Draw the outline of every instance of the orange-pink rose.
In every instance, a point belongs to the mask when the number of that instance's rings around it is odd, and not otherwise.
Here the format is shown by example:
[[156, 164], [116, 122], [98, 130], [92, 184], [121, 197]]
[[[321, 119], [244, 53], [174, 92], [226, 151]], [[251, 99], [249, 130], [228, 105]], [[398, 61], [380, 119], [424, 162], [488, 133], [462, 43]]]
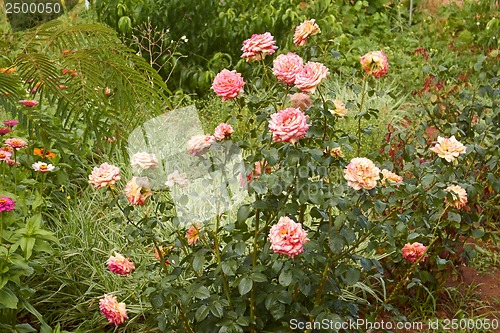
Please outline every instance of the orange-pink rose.
[[366, 158], [353, 158], [344, 170], [344, 177], [348, 182], [349, 186], [356, 190], [365, 189], [369, 190], [376, 187], [377, 182], [380, 178], [379, 174], [380, 170], [372, 161]]
[[131, 205], [144, 205], [147, 198], [153, 194], [150, 188], [149, 182], [147, 177], [134, 177], [126, 184], [124, 191], [127, 199]]
[[316, 24], [314, 19], [310, 19], [312, 20], [307, 20], [302, 23], [298, 26], [296, 27], [293, 39], [294, 44], [297, 46], [304, 46], [308, 38], [321, 32], [321, 31], [318, 25]]
[[290, 52], [286, 54], [280, 54], [273, 62], [273, 73], [279, 81], [283, 82], [289, 85], [294, 85], [297, 74], [301, 72], [304, 65], [302, 58], [294, 53]]
[[200, 226], [196, 225], [192, 225], [187, 231], [185, 236], [188, 242], [188, 245], [194, 245], [199, 239], [199, 234], [201, 229], [203, 229]]
[[360, 62], [363, 68], [367, 74], [375, 76], [377, 78], [379, 78], [386, 74], [388, 70], [388, 61], [387, 57], [383, 51], [373, 51], [366, 54], [360, 58]]
[[384, 187], [386, 183], [386, 180], [390, 182], [391, 183], [399, 184], [402, 183], [403, 178], [400, 176], [386, 169], [383, 169], [381, 172], [383, 176], [381, 182]]
[[275, 46], [275, 42], [273, 36], [268, 32], [262, 34], [253, 34], [251, 38], [244, 41], [242, 48], [243, 53], [241, 57], [242, 58], [246, 59], [247, 62], [264, 59], [268, 55], [273, 54], [278, 47]]
[[100, 299], [99, 304], [100, 310], [104, 315], [108, 319], [109, 323], [112, 323], [116, 326], [123, 324], [128, 317], [127, 314], [126, 307], [125, 303], [118, 303], [116, 296], [105, 294], [103, 298]]
[[327, 78], [329, 72], [327, 67], [320, 63], [314, 62], [308, 62], [297, 75], [295, 79], [295, 86], [303, 92], [310, 94], [314, 93], [318, 85], [322, 82]]
[[215, 77], [211, 88], [218, 96], [222, 97], [223, 101], [236, 98], [240, 93], [243, 93], [243, 86], [246, 84], [240, 74], [235, 71], [230, 71], [225, 69], [220, 72]]
[[226, 123], [221, 123], [215, 128], [214, 133], [214, 137], [217, 141], [221, 141], [225, 139], [229, 139], [234, 132], [234, 130], [232, 126]]
[[427, 248], [427, 247], [420, 243], [416, 242], [412, 243], [414, 244], [407, 243], [402, 249], [402, 254], [404, 259], [411, 262], [415, 262], [421, 257], [422, 257], [421, 262], [425, 261], [428, 257], [428, 255], [422, 256], [425, 252]]
[[304, 244], [308, 242], [307, 233], [308, 232], [303, 229], [301, 224], [294, 221], [287, 217], [281, 217], [277, 224], [272, 227], [269, 233], [269, 239], [271, 243], [271, 249], [278, 254], [284, 254], [292, 258], [298, 255], [304, 251]]
[[127, 275], [131, 273], [135, 268], [134, 264], [129, 258], [125, 258], [124, 256], [119, 253], [115, 252], [115, 256], [110, 256], [106, 263], [110, 271], [116, 274], [123, 275]]
[[448, 162], [453, 162], [455, 158], [456, 158], [461, 154], [466, 154], [466, 148], [463, 144], [456, 140], [454, 136], [449, 137], [451, 138], [443, 137], [439, 136], [437, 140], [438, 142], [434, 147], [430, 148], [431, 151], [438, 154], [439, 157], [444, 158]]
[[462, 186], [454, 185], [450, 185], [444, 190], [447, 192], [451, 193], [453, 198], [454, 199], [450, 202], [446, 197], [445, 199], [445, 203], [457, 209], [460, 209], [464, 207], [468, 201], [467, 194], [466, 190], [461, 187]]
[[293, 144], [301, 138], [305, 137], [306, 133], [310, 126], [307, 122], [309, 117], [297, 108], [288, 108], [271, 115], [271, 119], [269, 122], [269, 128], [272, 133], [274, 142], [288, 142]]

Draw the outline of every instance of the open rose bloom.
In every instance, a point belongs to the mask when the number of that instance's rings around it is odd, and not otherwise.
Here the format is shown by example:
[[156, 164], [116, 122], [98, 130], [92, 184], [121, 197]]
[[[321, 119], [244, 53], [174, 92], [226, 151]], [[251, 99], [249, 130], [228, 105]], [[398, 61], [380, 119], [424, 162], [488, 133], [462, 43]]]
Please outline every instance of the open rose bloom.
[[222, 97], [223, 101], [236, 98], [240, 93], [243, 93], [243, 86], [246, 84], [240, 74], [235, 71], [231, 71], [224, 69], [215, 76], [211, 89], [219, 96]]
[[207, 134], [205, 135], [196, 135], [192, 137], [191, 138], [187, 143], [187, 150], [189, 154], [196, 156], [200, 156], [206, 153], [215, 142], [215, 137], [211, 135]]
[[127, 199], [131, 205], [135, 205], [137, 206], [144, 205], [147, 198], [153, 194], [150, 188], [149, 182], [147, 177], [133, 177], [126, 185], [125, 190], [125, 194]]
[[388, 72], [388, 61], [387, 57], [383, 51], [373, 51], [366, 54], [360, 58], [360, 62], [362, 66], [366, 73], [375, 77], [380, 78]]
[[139, 152], [131, 156], [131, 166], [136, 169], [142, 170], [155, 169], [157, 168], [159, 163], [155, 155], [156, 154], [150, 154], [146, 152]]
[[451, 136], [450, 138], [438, 136], [437, 143], [434, 147], [430, 148], [430, 152], [431, 151], [437, 154], [440, 158], [444, 158], [448, 162], [452, 162], [461, 154], [466, 154], [466, 148], [463, 144], [456, 140], [454, 136]]
[[303, 59], [295, 53], [290, 52], [286, 54], [279, 54], [273, 62], [273, 73], [279, 81], [287, 84], [288, 85], [293, 85], [295, 82], [296, 76], [301, 72], [304, 65]]
[[200, 226], [196, 225], [192, 225], [188, 230], [186, 233], [185, 237], [186, 237], [189, 246], [196, 244], [199, 239], [199, 234], [202, 228]]
[[356, 190], [365, 189], [370, 190], [377, 186], [377, 182], [380, 178], [379, 174], [380, 170], [372, 161], [366, 158], [353, 158], [344, 170], [344, 177], [348, 182], [349, 186]]
[[334, 100], [333, 102], [335, 106], [335, 109], [333, 110], [329, 110], [333, 115], [337, 115], [338, 117], [343, 118], [348, 112], [348, 110], [345, 105], [341, 100]]
[[468, 202], [467, 194], [466, 190], [460, 186], [456, 185], [450, 185], [444, 190], [447, 192], [452, 194], [453, 200], [450, 202], [445, 196], [445, 203], [457, 209], [460, 209], [466, 206], [467, 200]]
[[383, 176], [381, 182], [384, 187], [386, 183], [386, 180], [390, 182], [388, 183], [401, 184], [403, 179], [401, 176], [400, 176], [386, 169], [383, 169], [381, 172]]
[[307, 233], [308, 232], [303, 229], [301, 224], [294, 221], [287, 217], [281, 217], [277, 224], [270, 229], [269, 238], [273, 252], [279, 254], [284, 254], [292, 258], [298, 255], [304, 251], [304, 244], [308, 242]]
[[99, 303], [99, 307], [104, 316], [108, 319], [109, 323], [113, 323], [116, 326], [123, 324], [128, 317], [127, 314], [126, 307], [125, 303], [119, 303], [116, 298], [116, 296], [105, 294], [103, 298], [100, 299]]
[[299, 89], [304, 93], [313, 94], [318, 86], [322, 82], [328, 77], [329, 71], [327, 67], [320, 63], [314, 62], [308, 62], [297, 75], [295, 79], [295, 87]]
[[234, 130], [232, 126], [226, 123], [221, 123], [215, 128], [214, 133], [214, 137], [217, 141], [221, 141], [225, 139], [229, 139], [234, 132]]
[[262, 34], [253, 34], [251, 38], [244, 41], [242, 48], [243, 53], [241, 57], [242, 58], [246, 59], [247, 63], [256, 60], [258, 61], [264, 59], [268, 55], [273, 54], [278, 47], [275, 44], [274, 37], [268, 32]]
[[310, 37], [317, 34], [321, 32], [319, 26], [315, 23], [315, 19], [310, 19], [312, 20], [307, 20], [302, 23], [298, 26], [296, 27], [293, 39], [294, 44], [297, 46], [304, 46], [309, 38]]
[[89, 176], [89, 183], [94, 186], [95, 189], [99, 189], [105, 187], [112, 187], [116, 182], [120, 180], [120, 168], [114, 166], [107, 163], [103, 163], [98, 167], [94, 167], [92, 172]]
[[129, 275], [135, 268], [135, 266], [133, 262], [131, 262], [129, 258], [125, 258], [124, 256], [119, 253], [115, 252], [115, 256], [110, 256], [106, 263], [110, 271], [116, 274], [123, 275]]
[[171, 187], [177, 185], [181, 188], [185, 188], [189, 184], [189, 180], [186, 173], [179, 173], [178, 169], [173, 171], [175, 172], [173, 172], [167, 176], [167, 180], [165, 183], [166, 186]]
[[271, 115], [271, 118], [269, 122], [269, 128], [273, 135], [274, 142], [288, 142], [293, 144], [306, 135], [306, 133], [310, 126], [307, 122], [309, 117], [298, 109], [292, 108], [288, 108]]
[[422, 256], [425, 252], [427, 248], [427, 247], [420, 243], [416, 242], [412, 243], [414, 244], [407, 243], [402, 249], [402, 255], [404, 259], [410, 262], [415, 262], [421, 257], [422, 257], [421, 262], [425, 261], [428, 257], [428, 255]]

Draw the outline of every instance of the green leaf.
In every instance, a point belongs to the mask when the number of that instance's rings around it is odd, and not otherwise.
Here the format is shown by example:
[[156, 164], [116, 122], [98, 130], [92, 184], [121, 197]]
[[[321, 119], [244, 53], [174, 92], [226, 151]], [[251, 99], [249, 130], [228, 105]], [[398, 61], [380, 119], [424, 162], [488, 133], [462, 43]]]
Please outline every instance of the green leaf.
[[237, 214], [237, 221], [240, 223], [245, 222], [248, 218], [250, 216], [251, 210], [250, 206], [248, 205], [243, 205], [239, 207]]
[[15, 326], [16, 330], [17, 333], [26, 333], [37, 332], [37, 330], [33, 328], [30, 324], [19, 324]]
[[293, 276], [292, 277], [292, 272], [289, 270], [283, 270], [280, 274], [278, 280], [280, 285], [287, 286], [288, 286], [291, 284]]
[[210, 292], [207, 287], [203, 286], [199, 286], [194, 293], [194, 297], [195, 297], [199, 299], [205, 299], [209, 297], [210, 297]]
[[461, 222], [461, 218], [460, 214], [457, 213], [452, 211], [449, 211], [448, 214], [448, 220], [460, 223]]
[[353, 285], [357, 282], [359, 281], [360, 276], [360, 272], [358, 269], [354, 268], [349, 268], [346, 273], [345, 278], [347, 284], [349, 285]]
[[475, 239], [483, 237], [485, 234], [484, 230], [480, 228], [479, 228], [472, 230], [472, 237], [477, 238]]
[[0, 289], [0, 304], [2, 304], [7, 308], [13, 309], [17, 309], [18, 298], [16, 296], [10, 289], [4, 287], [3, 289]]
[[200, 306], [195, 313], [195, 320], [199, 322], [203, 321], [207, 316], [209, 312], [208, 306], [203, 304], [203, 305]]
[[161, 293], [156, 293], [151, 296], [150, 301], [153, 308], [157, 309], [163, 306], [164, 302], [163, 297]]
[[205, 260], [204, 256], [200, 253], [197, 253], [194, 258], [193, 261], [193, 269], [196, 271], [200, 271], [204, 268], [203, 267]]
[[262, 273], [258, 272], [255, 272], [251, 274], [251, 279], [255, 282], [267, 282], [267, 280], [268, 280], [266, 275]]
[[217, 302], [212, 303], [209, 308], [211, 313], [216, 317], [221, 319], [224, 313], [222, 304], [220, 302], [216, 301]]
[[240, 295], [243, 295], [247, 293], [251, 290], [253, 286], [253, 282], [251, 279], [247, 278], [242, 278], [238, 286], [239, 291]]
[[30, 237], [21, 237], [20, 241], [19, 239], [21, 249], [23, 250], [25, 257], [26, 260], [30, 258], [32, 254], [32, 251], [36, 241], [36, 238]]
[[375, 210], [378, 214], [382, 214], [384, 211], [387, 205], [388, 204], [381, 202], [383, 201], [378, 200], [374, 203], [374, 208]]

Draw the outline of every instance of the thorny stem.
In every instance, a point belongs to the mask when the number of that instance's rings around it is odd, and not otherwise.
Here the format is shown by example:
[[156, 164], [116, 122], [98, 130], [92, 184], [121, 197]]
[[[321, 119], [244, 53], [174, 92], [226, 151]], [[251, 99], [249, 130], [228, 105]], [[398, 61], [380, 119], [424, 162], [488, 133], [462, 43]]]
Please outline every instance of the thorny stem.
[[[216, 215], [216, 221], [215, 232], [211, 232], [214, 239], [214, 250], [218, 264], [220, 265], [222, 260], [221, 259], [219, 244], [217, 236], [219, 225], [221, 218], [221, 214]], [[228, 301], [230, 310], [232, 311], [233, 309], [232, 303], [230, 295], [229, 287], [225, 273], [221, 271], [221, 275], [223, 284], [223, 288], [227, 299]]]
[[359, 114], [362, 112], [365, 99], [365, 95], [367, 83], [368, 80], [366, 76], [364, 76], [362, 91], [361, 96], [361, 100], [359, 108], [358, 118], [358, 127], [357, 132], [358, 136], [357, 149], [357, 156], [359, 157], [361, 145], [361, 120], [362, 118]]
[[[255, 218], [254, 237], [253, 241], [252, 262], [252, 271], [254, 270], [257, 264], [257, 255], [258, 241], [260, 218], [260, 211], [258, 208], [256, 211]], [[253, 283], [250, 298], [250, 317], [253, 322], [255, 319], [255, 285]], [[250, 327], [250, 332], [256, 332], [252, 324]], [[261, 199], [257, 195], [257, 200]]]

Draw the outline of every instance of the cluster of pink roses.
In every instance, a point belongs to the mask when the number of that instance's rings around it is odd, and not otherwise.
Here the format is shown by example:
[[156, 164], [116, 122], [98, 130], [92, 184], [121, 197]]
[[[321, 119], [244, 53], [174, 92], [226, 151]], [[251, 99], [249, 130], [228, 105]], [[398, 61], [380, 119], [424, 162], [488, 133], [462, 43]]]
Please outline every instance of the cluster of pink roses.
[[214, 131], [214, 135], [206, 134], [196, 135], [190, 138], [187, 143], [187, 150], [189, 154], [196, 156], [201, 156], [208, 152], [211, 146], [217, 141], [222, 141], [231, 138], [231, 135], [235, 132], [232, 126], [226, 123], [221, 123], [216, 127]]

